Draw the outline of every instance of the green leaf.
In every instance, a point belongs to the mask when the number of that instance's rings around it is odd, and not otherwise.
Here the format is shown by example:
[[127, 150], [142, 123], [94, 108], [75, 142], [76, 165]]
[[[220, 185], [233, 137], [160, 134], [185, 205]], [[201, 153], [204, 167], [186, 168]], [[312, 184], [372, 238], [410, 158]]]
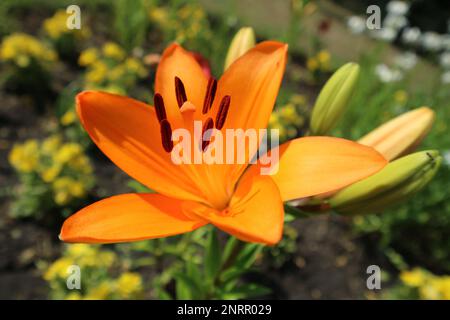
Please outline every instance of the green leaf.
[[215, 278], [220, 269], [221, 265], [221, 256], [220, 245], [217, 237], [217, 233], [215, 227], [209, 231], [206, 247], [205, 260], [205, 273], [207, 278], [211, 283]]
[[222, 272], [220, 278], [221, 282], [225, 284], [229, 282], [237, 279], [243, 274], [249, 270], [235, 267], [231, 267], [226, 270], [227, 271]]
[[263, 247], [262, 245], [253, 243], [251, 244], [246, 244], [239, 254], [238, 255], [236, 261], [234, 265], [240, 268], [247, 269], [252, 266], [261, 251], [262, 251]]
[[198, 286], [194, 279], [193, 279], [186, 274], [182, 273], [175, 273], [174, 277], [176, 281], [176, 293], [177, 299], [185, 300], [194, 299], [201, 299], [203, 294], [201, 289]]
[[257, 284], [252, 283], [250, 284], [245, 284], [239, 287], [228, 292], [226, 292], [222, 293], [222, 298], [225, 299], [244, 299], [254, 297], [260, 297], [270, 293], [272, 291], [268, 288]]
[[228, 239], [228, 240], [223, 251], [222, 259], [222, 263], [223, 263], [228, 260], [236, 245], [238, 245], [239, 241], [238, 239], [232, 236]]

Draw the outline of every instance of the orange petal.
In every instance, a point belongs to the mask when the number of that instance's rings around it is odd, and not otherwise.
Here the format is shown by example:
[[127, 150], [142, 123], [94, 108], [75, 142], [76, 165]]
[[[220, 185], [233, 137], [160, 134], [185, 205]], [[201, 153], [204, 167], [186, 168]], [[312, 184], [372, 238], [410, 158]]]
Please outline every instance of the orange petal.
[[188, 217], [182, 213], [182, 201], [156, 194], [123, 194], [99, 201], [81, 210], [67, 219], [64, 223], [60, 235], [60, 239], [66, 242], [105, 243], [125, 242], [164, 237], [192, 231], [206, 224], [204, 220]]
[[164, 195], [180, 199], [195, 200], [202, 200], [201, 193], [195, 184], [195, 179], [190, 177], [186, 167], [173, 164], [169, 153], [165, 152], [162, 146], [159, 124], [153, 107], [129, 98], [107, 93], [87, 91], [77, 95], [77, 111], [82, 124], [94, 142], [115, 164], [132, 177], [152, 189]]
[[224, 231], [231, 234], [244, 241], [261, 243], [271, 245], [275, 244], [280, 241], [282, 234], [284, 215], [284, 210], [282, 201], [277, 187], [273, 181], [269, 176], [258, 176], [244, 175], [241, 180], [231, 200], [228, 208], [222, 211], [218, 211], [199, 204], [193, 204], [190, 208], [186, 208], [186, 212], [193, 213], [207, 220]]
[[[383, 168], [388, 163], [382, 155], [372, 148], [344, 139], [328, 137], [308, 137], [295, 139], [283, 144], [279, 148], [279, 161], [278, 166], [274, 165], [271, 170], [273, 179], [280, 190], [283, 201], [287, 201], [320, 194], [336, 190], [370, 176]], [[251, 174], [259, 174], [262, 165], [257, 165], [250, 168]]]
[[213, 108], [217, 111], [220, 102], [223, 96], [227, 95], [231, 95], [231, 103], [227, 119], [224, 128], [238, 128], [245, 129], [249, 128], [258, 129], [266, 128], [276, 99], [286, 65], [287, 49], [287, 44], [274, 41], [266, 41], [258, 44], [234, 62], [226, 71], [219, 80], [216, 97]]
[[155, 81], [155, 92], [162, 95], [165, 103], [167, 114], [169, 119], [179, 118], [180, 114], [176, 98], [175, 87], [175, 77], [179, 77], [183, 83], [185, 88], [188, 101], [194, 104], [200, 115], [207, 86], [208, 81], [201, 67], [194, 57], [193, 54], [185, 50], [177, 44], [171, 44], [164, 52], [157, 69]]
[[[265, 41], [255, 46], [233, 63], [222, 76], [219, 81], [215, 100], [212, 109], [213, 114], [217, 114], [222, 98], [228, 94], [231, 98], [231, 102], [222, 132], [228, 128], [237, 129], [266, 129], [274, 105], [285, 69], [287, 53], [287, 44], [273, 41]], [[242, 174], [257, 149], [245, 146], [246, 150], [241, 152], [246, 155], [244, 163], [231, 166], [223, 166], [214, 172], [216, 179], [228, 184], [226, 189], [233, 190], [237, 181]], [[233, 145], [232, 141], [224, 140], [224, 145]]]

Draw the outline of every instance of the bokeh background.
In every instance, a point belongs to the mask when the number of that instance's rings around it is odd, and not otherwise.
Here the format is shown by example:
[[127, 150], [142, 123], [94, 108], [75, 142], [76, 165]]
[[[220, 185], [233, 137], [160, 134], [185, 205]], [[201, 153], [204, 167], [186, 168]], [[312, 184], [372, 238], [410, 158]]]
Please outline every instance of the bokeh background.
[[[120, 193], [147, 190], [115, 167], [92, 143], [82, 129], [74, 112], [74, 95], [84, 89], [97, 89], [131, 96], [146, 102], [152, 102], [155, 69], [162, 51], [169, 43], [176, 41], [206, 59], [216, 77], [222, 73], [225, 56], [232, 37], [243, 26], [253, 26], [258, 40], [273, 39], [289, 43], [289, 62], [270, 125], [280, 130], [282, 140], [300, 136], [308, 130], [308, 118], [318, 92], [336, 68], [351, 60], [361, 65], [361, 75], [349, 109], [332, 135], [356, 139], [392, 117], [411, 109], [426, 105], [437, 113], [433, 129], [420, 148], [439, 148], [445, 160], [437, 176], [427, 188], [404, 204], [378, 214], [362, 215], [352, 218], [335, 215], [320, 215], [287, 225], [282, 242], [276, 247], [258, 249], [252, 261], [255, 265], [240, 281], [258, 282], [268, 289], [253, 292], [255, 297], [285, 299], [450, 299], [450, 136], [448, 132], [450, 117], [450, 2], [443, 0], [382, 1], [230, 0], [225, 1], [89, 0], [67, 1], [2, 0], [0, 6], [0, 298], [9, 299], [164, 299], [182, 295], [174, 286], [174, 275], [186, 261], [199, 261], [198, 248], [204, 240], [201, 232], [192, 236], [117, 245], [64, 245], [57, 238], [62, 221], [79, 208], [101, 198]], [[82, 291], [67, 290], [65, 282], [67, 266], [80, 264], [83, 274]], [[76, 31], [67, 30], [65, 8], [72, 3], [81, 6], [82, 28]], [[382, 30], [369, 31], [365, 26], [366, 9], [372, 3], [381, 7]], [[382, 290], [371, 291], [366, 288], [366, 267], [376, 264], [382, 269]]]

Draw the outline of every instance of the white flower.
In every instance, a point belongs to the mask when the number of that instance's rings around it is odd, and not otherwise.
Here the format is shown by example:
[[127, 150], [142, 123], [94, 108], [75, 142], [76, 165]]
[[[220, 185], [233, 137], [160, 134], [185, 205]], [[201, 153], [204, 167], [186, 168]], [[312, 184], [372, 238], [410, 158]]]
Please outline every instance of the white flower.
[[358, 16], [351, 16], [347, 21], [347, 25], [351, 32], [355, 34], [359, 34], [363, 32], [366, 28], [366, 24], [364, 19]]
[[391, 28], [397, 30], [398, 30], [408, 25], [408, 21], [406, 17], [392, 14], [389, 13], [385, 18], [383, 21], [383, 27]]
[[426, 32], [422, 35], [421, 40], [422, 46], [426, 49], [430, 51], [438, 51], [442, 46], [442, 41], [441, 37], [438, 33], [434, 32]]
[[443, 68], [450, 68], [450, 51], [449, 51], [442, 53], [440, 56], [440, 63]]
[[443, 155], [444, 161], [447, 166], [450, 166], [450, 150], [448, 150], [444, 152]]
[[395, 60], [395, 64], [400, 68], [405, 70], [409, 70], [413, 68], [417, 63], [418, 59], [417, 55], [413, 52], [405, 52], [405, 53], [398, 55]]
[[417, 44], [420, 38], [421, 34], [421, 32], [419, 28], [415, 27], [410, 27], [412, 28], [405, 28], [402, 34], [402, 39], [403, 43], [408, 44]]
[[441, 77], [441, 82], [445, 84], [450, 84], [450, 71], [447, 71], [443, 73]]
[[384, 27], [378, 30], [374, 30], [372, 31], [372, 35], [376, 38], [384, 41], [391, 42], [395, 39], [397, 33], [394, 29], [386, 27]]
[[409, 4], [405, 2], [401, 1], [390, 1], [387, 5], [387, 10], [390, 14], [399, 15], [405, 15], [409, 10]]
[[403, 77], [403, 75], [399, 70], [393, 69], [384, 64], [380, 64], [376, 66], [375, 71], [376, 75], [377, 75], [381, 82], [387, 83], [400, 81]]
[[442, 40], [442, 46], [444, 50], [446, 50], [450, 51], [450, 34], [446, 34], [441, 36]]

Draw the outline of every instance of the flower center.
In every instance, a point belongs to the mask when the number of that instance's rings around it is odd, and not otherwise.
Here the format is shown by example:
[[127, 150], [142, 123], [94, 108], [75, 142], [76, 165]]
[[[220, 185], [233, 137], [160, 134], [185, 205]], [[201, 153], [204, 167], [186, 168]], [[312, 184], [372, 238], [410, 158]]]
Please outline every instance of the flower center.
[[[202, 136], [199, 142], [200, 149], [204, 152], [211, 142], [211, 131], [214, 127], [218, 130], [222, 129], [226, 120], [231, 102], [231, 98], [228, 94], [222, 97], [214, 122], [213, 117], [208, 117], [205, 122], [202, 129]], [[154, 98], [154, 104], [156, 115], [160, 125], [160, 129], [162, 145], [165, 151], [169, 153], [173, 150], [174, 145], [172, 139], [172, 127], [168, 120], [163, 97], [159, 93], [155, 93]], [[217, 80], [210, 76], [206, 89], [202, 111], [202, 115], [206, 115], [211, 110], [217, 91]], [[187, 110], [186, 103], [189, 103], [187, 96], [185, 87], [182, 81], [179, 77], [175, 77], [175, 91], [177, 103], [180, 110], [182, 112]]]

